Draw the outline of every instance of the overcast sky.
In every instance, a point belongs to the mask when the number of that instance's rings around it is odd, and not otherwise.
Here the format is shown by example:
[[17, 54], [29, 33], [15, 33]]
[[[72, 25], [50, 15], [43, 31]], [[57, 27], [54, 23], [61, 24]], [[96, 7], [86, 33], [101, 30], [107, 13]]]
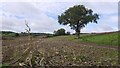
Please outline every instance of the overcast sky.
[[[64, 11], [70, 7], [74, 6], [75, 5], [83, 5], [88, 8], [93, 10], [94, 13], [98, 13], [100, 15], [100, 19], [98, 20], [98, 24], [91, 23], [86, 26], [86, 27], [82, 29], [82, 32], [102, 32], [117, 31], [118, 29], [118, 4], [117, 0], [114, 1], [116, 2], [79, 2], [81, 1], [73, 2], [69, 1], [63, 2], [30, 2], [0, 2], [0, 23], [2, 26], [1, 30], [8, 30], [18, 32], [24, 32], [26, 28], [25, 24], [25, 20], [27, 20], [28, 23], [31, 28], [32, 32], [40, 32], [53, 33], [53, 31], [59, 29], [59, 28], [63, 28], [67, 30], [65, 31], [71, 31], [69, 32], [74, 33], [74, 30], [70, 29], [70, 27], [68, 26], [64, 26], [59, 24], [58, 21], [58, 15], [59, 15], [64, 12]], [[91, 0], [93, 1], [95, 0]]]

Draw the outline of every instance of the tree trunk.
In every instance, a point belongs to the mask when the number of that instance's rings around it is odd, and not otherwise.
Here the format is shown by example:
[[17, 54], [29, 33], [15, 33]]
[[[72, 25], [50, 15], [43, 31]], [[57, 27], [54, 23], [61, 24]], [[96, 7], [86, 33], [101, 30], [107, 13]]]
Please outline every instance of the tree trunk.
[[77, 40], [78, 39], [80, 38], [80, 30], [76, 31]]
[[76, 33], [77, 39], [81, 38], [80, 37], [80, 30], [79, 21], [77, 24]]
[[76, 29], [76, 34], [78, 40], [80, 37], [80, 30], [78, 26]]

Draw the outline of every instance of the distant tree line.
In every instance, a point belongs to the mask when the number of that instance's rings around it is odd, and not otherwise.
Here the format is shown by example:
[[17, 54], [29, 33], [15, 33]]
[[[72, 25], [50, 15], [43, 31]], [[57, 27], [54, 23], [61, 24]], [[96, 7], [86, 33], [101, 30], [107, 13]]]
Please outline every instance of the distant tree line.
[[0, 31], [0, 35], [4, 37], [8, 37], [9, 36], [10, 37], [19, 36], [19, 34], [11, 31]]
[[[18, 33], [10, 31], [0, 31], [0, 36], [5, 37], [11, 37], [24, 36], [28, 36], [28, 33], [24, 32]], [[44, 33], [30, 33], [30, 35], [35, 36], [52, 36], [54, 34]]]

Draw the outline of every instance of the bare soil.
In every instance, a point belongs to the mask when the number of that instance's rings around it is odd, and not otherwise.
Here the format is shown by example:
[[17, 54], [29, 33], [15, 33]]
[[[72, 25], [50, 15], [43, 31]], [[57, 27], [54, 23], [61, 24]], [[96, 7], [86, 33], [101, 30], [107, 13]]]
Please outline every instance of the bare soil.
[[[100, 65], [107, 66], [117, 66], [118, 64], [118, 49], [117, 47], [109, 46], [110, 47], [103, 46], [99, 46], [94, 44], [82, 42], [81, 43], [77, 43], [73, 41], [71, 41], [63, 37], [55, 37], [47, 38], [37, 37], [33, 37], [32, 41], [29, 40], [28, 37], [16, 37], [12, 38], [9, 38], [0, 40], [2, 41], [2, 61], [3, 65], [8, 65], [17, 66], [21, 64], [25, 65], [30, 64], [26, 62], [26, 58], [28, 58], [30, 54], [30, 50], [32, 53], [32, 59], [31, 64], [34, 65], [40, 65], [57, 66], [88, 66], [95, 65], [102, 66]], [[24, 53], [25, 50], [31, 46], [32, 46], [29, 50]]]

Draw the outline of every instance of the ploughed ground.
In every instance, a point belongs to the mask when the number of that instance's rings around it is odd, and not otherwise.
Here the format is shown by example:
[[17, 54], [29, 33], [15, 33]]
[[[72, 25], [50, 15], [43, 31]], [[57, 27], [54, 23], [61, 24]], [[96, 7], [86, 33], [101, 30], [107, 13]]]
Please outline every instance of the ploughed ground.
[[15, 66], [22, 65], [20, 66], [26, 65], [24, 66], [30, 65], [35, 66], [39, 65], [46, 66], [87, 66], [96, 65], [100, 66], [102, 65], [109, 66], [118, 65], [118, 49], [117, 47], [103, 46], [96, 45], [92, 44], [84, 43], [77, 43], [74, 41], [72, 41], [64, 37], [52, 37], [48, 38], [42, 37], [33, 37], [32, 41], [28, 40], [28, 37], [12, 37], [10, 38], [6, 38], [1, 40], [2, 42], [2, 61], [3, 65], [10, 65]]

